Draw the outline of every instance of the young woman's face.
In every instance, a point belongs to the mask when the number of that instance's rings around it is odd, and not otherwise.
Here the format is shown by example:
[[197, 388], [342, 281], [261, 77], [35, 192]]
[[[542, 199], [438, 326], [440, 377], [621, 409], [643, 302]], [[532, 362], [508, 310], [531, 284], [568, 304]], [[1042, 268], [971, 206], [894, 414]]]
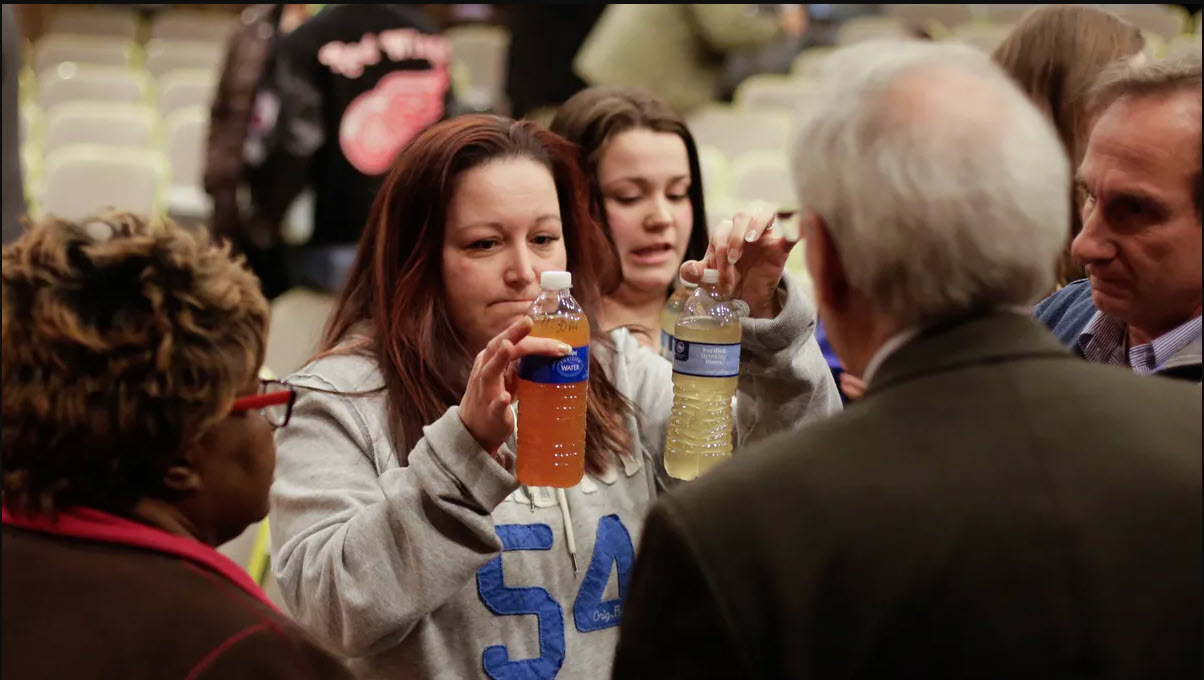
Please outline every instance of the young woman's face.
[[490, 340], [527, 312], [540, 289], [539, 281], [542, 271], [567, 269], [567, 259], [557, 191], [552, 175], [544, 165], [527, 158], [512, 158], [493, 161], [466, 171], [458, 178], [448, 209], [442, 256], [442, 277], [444, 296], [453, 323], [474, 354], [483, 349]]
[[605, 147], [598, 163], [598, 184], [603, 195], [608, 225], [621, 262], [624, 284], [638, 290], [663, 293], [675, 281], [686, 250], [693, 224], [693, 208], [688, 195], [692, 180], [686, 146], [681, 137], [675, 134], [637, 128], [618, 133]]

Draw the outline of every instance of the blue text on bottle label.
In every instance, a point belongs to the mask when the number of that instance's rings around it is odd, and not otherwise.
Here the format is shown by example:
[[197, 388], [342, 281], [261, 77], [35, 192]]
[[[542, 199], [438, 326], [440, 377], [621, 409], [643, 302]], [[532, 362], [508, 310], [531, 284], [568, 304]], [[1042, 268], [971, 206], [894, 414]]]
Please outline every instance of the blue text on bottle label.
[[686, 341], [679, 339], [674, 340], [674, 372], [699, 377], [735, 377], [739, 374], [740, 344], [716, 344]]
[[567, 384], [587, 381], [589, 373], [589, 346], [574, 347], [572, 354], [562, 357], [532, 356], [523, 357], [520, 361], [518, 373], [520, 379], [543, 384]]

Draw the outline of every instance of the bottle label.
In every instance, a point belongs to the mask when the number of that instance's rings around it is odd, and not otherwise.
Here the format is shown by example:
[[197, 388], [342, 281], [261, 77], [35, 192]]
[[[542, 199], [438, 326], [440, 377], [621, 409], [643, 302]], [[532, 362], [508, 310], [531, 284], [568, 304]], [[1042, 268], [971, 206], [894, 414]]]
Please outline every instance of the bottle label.
[[686, 341], [679, 339], [674, 340], [674, 372], [699, 377], [735, 377], [739, 374], [740, 344], [716, 344]]
[[673, 360], [674, 354], [674, 336], [663, 330], [661, 332], [661, 356], [671, 361]]
[[520, 360], [518, 374], [520, 379], [543, 384], [567, 384], [587, 381], [589, 373], [589, 345], [573, 348], [572, 354], [563, 357], [527, 356]]

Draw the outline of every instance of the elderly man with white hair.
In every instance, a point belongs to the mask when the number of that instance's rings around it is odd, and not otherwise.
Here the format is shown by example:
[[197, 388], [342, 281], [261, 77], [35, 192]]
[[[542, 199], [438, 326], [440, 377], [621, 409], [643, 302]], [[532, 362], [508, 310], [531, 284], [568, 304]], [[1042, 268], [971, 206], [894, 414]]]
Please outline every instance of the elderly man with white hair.
[[864, 42], [833, 55], [796, 141], [795, 175], [804, 215], [805, 255], [833, 347], [846, 367], [867, 379], [867, 394], [838, 416], [751, 448], [698, 481], [665, 494], [650, 513], [626, 595], [614, 678], [1008, 678], [1173, 678], [1201, 676], [1201, 399], [1197, 385], [1149, 378], [1076, 359], [1027, 313], [1032, 302], [1050, 287], [1067, 220], [1068, 163], [1052, 128], [987, 56], [953, 44]]

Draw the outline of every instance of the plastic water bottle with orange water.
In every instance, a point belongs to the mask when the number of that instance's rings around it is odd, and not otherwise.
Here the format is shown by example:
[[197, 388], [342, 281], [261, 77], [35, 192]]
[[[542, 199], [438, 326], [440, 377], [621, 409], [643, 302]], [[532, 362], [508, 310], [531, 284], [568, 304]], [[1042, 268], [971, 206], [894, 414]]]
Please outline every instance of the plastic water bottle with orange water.
[[674, 397], [664, 456], [665, 469], [671, 477], [686, 480], [693, 479], [731, 456], [733, 445], [733, 397], [737, 388], [742, 331], [738, 314], [728, 298], [718, 292], [718, 270], [706, 269], [703, 274], [703, 281], [684, 303], [675, 328], [673, 377]]
[[563, 357], [528, 356], [520, 360], [518, 374], [518, 429], [516, 471], [518, 482], [530, 486], [568, 488], [576, 486], [584, 476], [586, 405], [589, 362], [589, 323], [579, 304], [571, 295], [571, 276], [569, 272], [550, 271], [541, 273], [541, 292], [528, 311], [535, 324], [531, 336], [561, 340], [572, 347], [572, 353]]

